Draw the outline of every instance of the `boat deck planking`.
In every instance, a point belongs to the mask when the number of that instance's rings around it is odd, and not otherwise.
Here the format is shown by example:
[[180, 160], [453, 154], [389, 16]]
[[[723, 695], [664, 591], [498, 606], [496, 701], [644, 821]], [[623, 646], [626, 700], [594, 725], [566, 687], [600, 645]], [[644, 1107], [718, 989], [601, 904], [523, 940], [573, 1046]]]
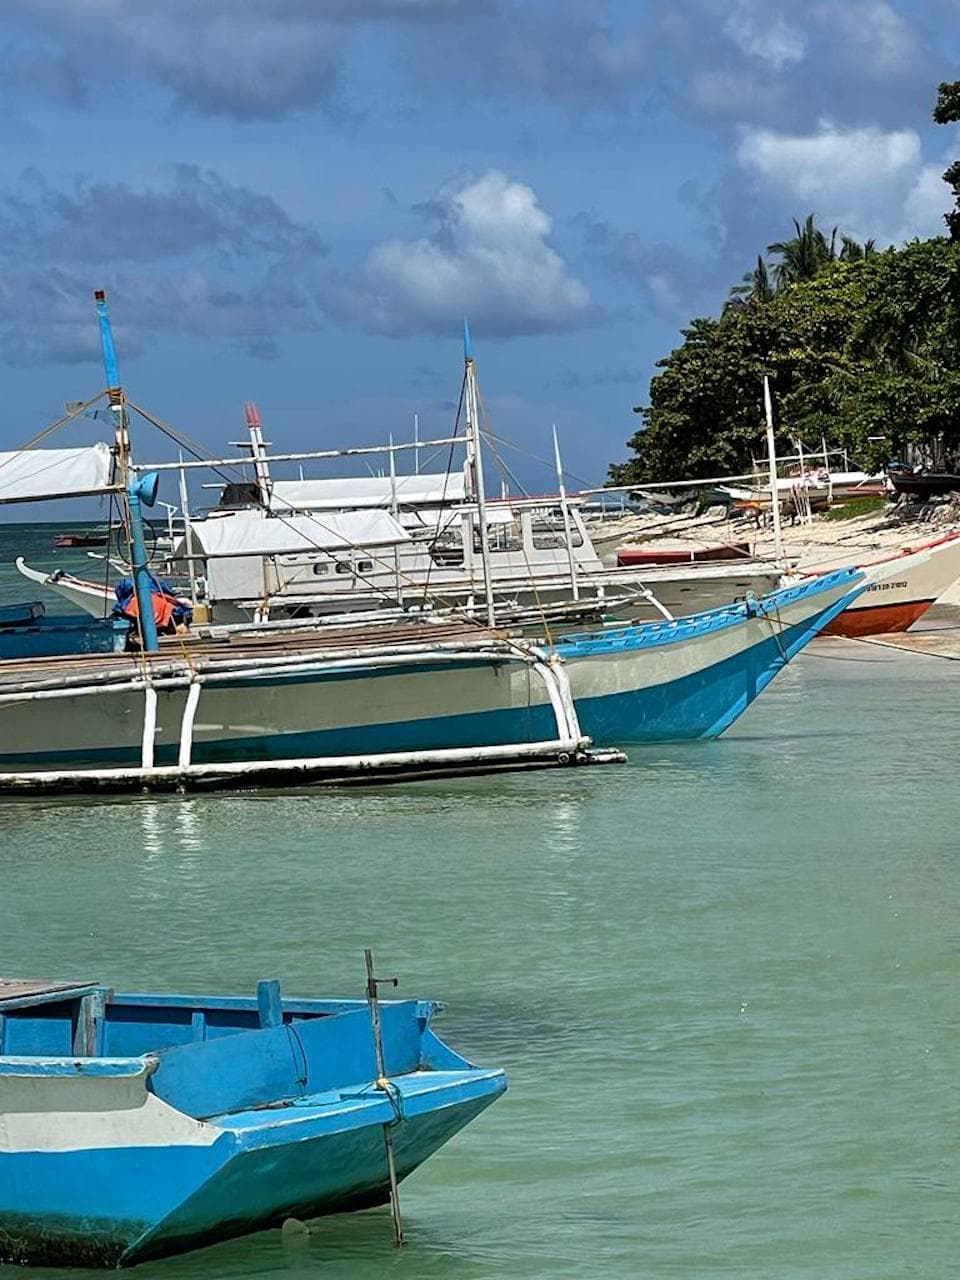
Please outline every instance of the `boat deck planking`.
[[303, 631], [242, 636], [234, 634], [224, 638], [185, 636], [163, 638], [159, 651], [151, 654], [129, 653], [82, 654], [48, 658], [12, 659], [0, 662], [0, 696], [87, 682], [106, 685], [124, 681], [142, 681], [147, 673], [157, 678], [233, 668], [237, 663], [250, 665], [282, 659], [323, 662], [367, 655], [401, 659], [426, 647], [455, 648], [468, 656], [471, 650], [486, 653], [499, 648], [507, 658], [516, 644], [516, 634], [472, 625], [454, 624], [415, 626], [403, 623], [381, 628]]
[[98, 985], [85, 982], [55, 982], [47, 980], [0, 979], [0, 1010], [81, 997], [93, 991], [100, 989]]

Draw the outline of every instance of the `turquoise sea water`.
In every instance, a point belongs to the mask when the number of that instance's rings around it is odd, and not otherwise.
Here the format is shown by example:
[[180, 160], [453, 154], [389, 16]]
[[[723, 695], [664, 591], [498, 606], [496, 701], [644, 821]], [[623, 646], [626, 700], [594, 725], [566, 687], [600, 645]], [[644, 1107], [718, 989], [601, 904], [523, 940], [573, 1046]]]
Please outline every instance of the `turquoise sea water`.
[[248, 991], [260, 976], [280, 976], [291, 993], [362, 994], [362, 946], [373, 945], [381, 972], [398, 974], [401, 994], [440, 997], [449, 1007], [437, 1030], [478, 1062], [507, 1066], [510, 1092], [400, 1188], [409, 1246], [395, 1253], [387, 1210], [324, 1220], [295, 1241], [272, 1232], [138, 1269], [143, 1277], [435, 1278], [641, 1277], [645, 1280], [942, 1280], [957, 1273], [960, 1175], [960, 810], [956, 778], [960, 739], [960, 665], [847, 642], [826, 642], [795, 663], [721, 742], [633, 749], [628, 767], [350, 790], [109, 801], [0, 803], [0, 974], [101, 978], [121, 987]]

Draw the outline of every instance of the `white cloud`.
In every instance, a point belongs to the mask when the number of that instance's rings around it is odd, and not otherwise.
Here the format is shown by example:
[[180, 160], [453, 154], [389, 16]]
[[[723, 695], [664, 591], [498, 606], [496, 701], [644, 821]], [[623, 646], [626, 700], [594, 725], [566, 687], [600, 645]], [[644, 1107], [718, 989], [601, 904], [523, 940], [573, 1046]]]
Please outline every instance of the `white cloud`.
[[924, 165], [917, 174], [904, 202], [904, 221], [896, 237], [898, 241], [946, 234], [944, 216], [951, 204], [951, 195], [943, 180], [942, 174], [949, 161], [941, 163]]
[[768, 182], [785, 188], [797, 197], [807, 201], [841, 193], [856, 192], [888, 185], [890, 180], [914, 173], [922, 156], [919, 136], [911, 130], [887, 132], [871, 127], [843, 129], [822, 121], [814, 135], [802, 136], [781, 134], [769, 129], [747, 128], [743, 130], [737, 153], [738, 162]]
[[571, 330], [596, 322], [600, 315], [585, 284], [569, 274], [565, 261], [548, 242], [553, 223], [531, 188], [492, 168], [480, 176], [452, 181], [418, 211], [432, 224], [427, 236], [411, 241], [395, 239], [376, 244], [357, 273], [331, 276], [320, 300], [327, 310], [370, 331], [393, 335], [452, 332], [465, 314], [485, 333], [498, 336]]
[[819, 6], [819, 15], [829, 21], [837, 39], [855, 56], [867, 59], [875, 72], [897, 71], [910, 66], [919, 51], [918, 41], [906, 21], [884, 0], [845, 0], [841, 5], [832, 0], [829, 4]]
[[872, 127], [844, 129], [823, 121], [811, 135], [791, 135], [760, 128], [743, 128], [736, 156], [740, 167], [753, 175], [761, 192], [790, 201], [798, 218], [815, 211], [822, 226], [836, 226], [858, 239], [874, 238], [881, 243], [899, 243], [912, 237], [944, 234], [942, 216], [950, 204], [950, 195], [940, 176], [949, 160], [934, 164], [924, 157], [919, 136], [911, 130], [885, 131]]
[[806, 52], [807, 43], [804, 34], [781, 19], [763, 26], [756, 21], [745, 4], [741, 3], [727, 18], [724, 24], [724, 32], [742, 52], [767, 64], [775, 70], [802, 61]]

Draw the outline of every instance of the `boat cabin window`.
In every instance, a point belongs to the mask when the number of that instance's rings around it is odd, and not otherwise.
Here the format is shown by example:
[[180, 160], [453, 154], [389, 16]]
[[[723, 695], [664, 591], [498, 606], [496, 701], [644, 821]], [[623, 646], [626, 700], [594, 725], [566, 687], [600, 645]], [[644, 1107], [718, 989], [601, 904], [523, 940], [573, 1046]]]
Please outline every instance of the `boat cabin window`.
[[370, 574], [373, 570], [373, 560], [359, 560], [357, 566], [357, 571], [362, 574]]
[[335, 562], [335, 572], [339, 574], [350, 574], [354, 571], [352, 565], [349, 561], [344, 560], [340, 560]]
[[[567, 548], [562, 510], [558, 508], [547, 512], [534, 514], [531, 519], [531, 530], [534, 549]], [[583, 546], [583, 536], [575, 524], [571, 523], [571, 542], [574, 547]]]
[[318, 561], [313, 564], [313, 574], [317, 576], [321, 576], [330, 574], [332, 566], [329, 562], [323, 561]]
[[[489, 546], [491, 553], [518, 552], [522, 550], [522, 540], [521, 525], [519, 519], [515, 518], [511, 520], [490, 522], [487, 526]], [[474, 531], [474, 552], [478, 554], [482, 551], [479, 529], [475, 524]]]

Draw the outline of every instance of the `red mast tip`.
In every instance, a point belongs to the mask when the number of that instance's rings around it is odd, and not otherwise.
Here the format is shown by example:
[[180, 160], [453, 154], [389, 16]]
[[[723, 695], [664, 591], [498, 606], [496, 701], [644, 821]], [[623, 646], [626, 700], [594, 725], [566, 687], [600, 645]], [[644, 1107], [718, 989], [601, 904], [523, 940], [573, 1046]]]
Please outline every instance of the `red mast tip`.
[[256, 404], [252, 402], [247, 402], [245, 406], [246, 422], [249, 427], [260, 427], [259, 413]]

